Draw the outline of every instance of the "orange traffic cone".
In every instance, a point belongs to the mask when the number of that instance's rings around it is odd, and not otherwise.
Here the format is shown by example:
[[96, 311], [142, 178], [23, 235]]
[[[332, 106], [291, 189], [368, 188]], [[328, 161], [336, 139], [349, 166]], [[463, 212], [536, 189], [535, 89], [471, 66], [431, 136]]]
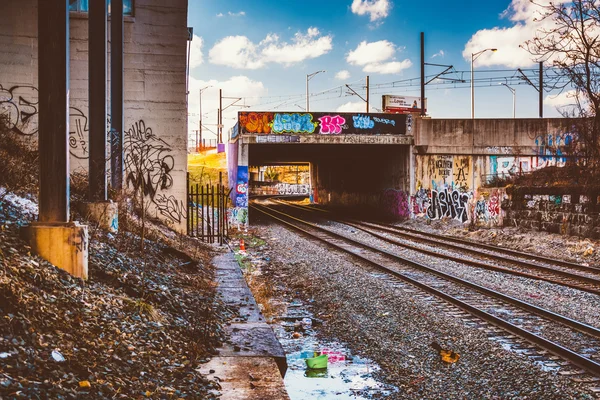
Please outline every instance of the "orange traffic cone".
[[240, 239], [240, 252], [244, 252], [246, 251], [244, 241], [243, 239]]

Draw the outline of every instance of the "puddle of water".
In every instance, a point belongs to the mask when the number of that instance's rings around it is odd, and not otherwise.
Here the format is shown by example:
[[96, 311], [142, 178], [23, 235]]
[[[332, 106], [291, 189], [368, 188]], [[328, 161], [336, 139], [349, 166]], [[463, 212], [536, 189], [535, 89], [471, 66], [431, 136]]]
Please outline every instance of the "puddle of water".
[[[301, 320], [281, 322], [273, 327], [287, 355], [288, 369], [284, 381], [291, 400], [310, 400], [333, 399], [339, 400], [352, 399], [370, 399], [372, 394], [388, 394], [392, 392], [389, 388], [376, 381], [372, 374], [380, 368], [371, 361], [351, 354], [349, 350], [339, 343], [326, 343], [317, 341], [311, 326], [306, 324], [310, 319], [305, 321], [302, 337], [295, 339], [291, 338], [296, 324], [296, 331], [302, 323]], [[320, 354], [329, 354], [328, 368], [320, 370], [312, 370], [307, 368], [305, 360]]]

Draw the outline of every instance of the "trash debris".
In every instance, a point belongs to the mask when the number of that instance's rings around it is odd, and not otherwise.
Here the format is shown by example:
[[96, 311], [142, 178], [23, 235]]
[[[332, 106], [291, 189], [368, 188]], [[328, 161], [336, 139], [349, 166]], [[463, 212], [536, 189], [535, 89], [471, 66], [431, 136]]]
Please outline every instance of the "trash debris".
[[431, 347], [438, 351], [443, 362], [450, 364], [454, 363], [458, 361], [460, 357], [460, 355], [451, 350], [446, 350], [441, 347], [437, 342], [433, 342], [432, 344], [431, 342]]
[[91, 386], [90, 382], [86, 380], [82, 381], [80, 381], [79, 384], [80, 388], [90, 388]]
[[53, 350], [51, 354], [53, 359], [57, 362], [64, 362], [65, 360], [64, 356], [58, 351], [57, 350]]

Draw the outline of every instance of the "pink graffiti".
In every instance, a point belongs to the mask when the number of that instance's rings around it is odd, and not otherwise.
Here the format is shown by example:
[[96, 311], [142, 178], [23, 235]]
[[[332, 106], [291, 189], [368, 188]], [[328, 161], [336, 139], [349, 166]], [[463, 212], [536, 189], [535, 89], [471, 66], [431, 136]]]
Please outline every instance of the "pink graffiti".
[[390, 189], [386, 189], [383, 193], [381, 198], [382, 206], [383, 210], [388, 214], [392, 216], [397, 218], [402, 219], [410, 217], [410, 212], [409, 199], [406, 193], [400, 190]]
[[500, 204], [497, 191], [496, 193], [495, 191], [490, 197], [487, 207], [489, 212], [492, 217], [497, 217], [500, 213]]
[[344, 118], [338, 115], [334, 116], [324, 116], [319, 119], [321, 123], [320, 134], [340, 134], [342, 130], [342, 127], [346, 122]]

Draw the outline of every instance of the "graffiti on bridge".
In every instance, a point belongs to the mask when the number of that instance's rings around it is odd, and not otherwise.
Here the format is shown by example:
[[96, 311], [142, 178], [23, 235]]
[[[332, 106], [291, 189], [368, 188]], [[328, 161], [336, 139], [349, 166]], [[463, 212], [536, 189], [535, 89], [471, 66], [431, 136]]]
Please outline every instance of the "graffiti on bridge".
[[271, 127], [272, 132], [277, 133], [313, 133], [318, 123], [314, 122], [312, 114], [308, 113], [304, 114], [298, 113], [294, 113], [284, 114], [276, 113], [273, 121]]
[[298, 184], [280, 183], [276, 185], [277, 190], [280, 195], [309, 195], [311, 190], [310, 189], [310, 185], [306, 184]]
[[238, 117], [238, 134], [314, 134], [331, 135], [344, 134], [376, 135], [385, 134], [402, 135], [406, 134], [407, 124], [407, 116], [399, 114], [395, 115], [378, 113], [339, 113], [333, 114], [329, 113], [291, 112], [278, 113], [268, 112], [239, 112]]

